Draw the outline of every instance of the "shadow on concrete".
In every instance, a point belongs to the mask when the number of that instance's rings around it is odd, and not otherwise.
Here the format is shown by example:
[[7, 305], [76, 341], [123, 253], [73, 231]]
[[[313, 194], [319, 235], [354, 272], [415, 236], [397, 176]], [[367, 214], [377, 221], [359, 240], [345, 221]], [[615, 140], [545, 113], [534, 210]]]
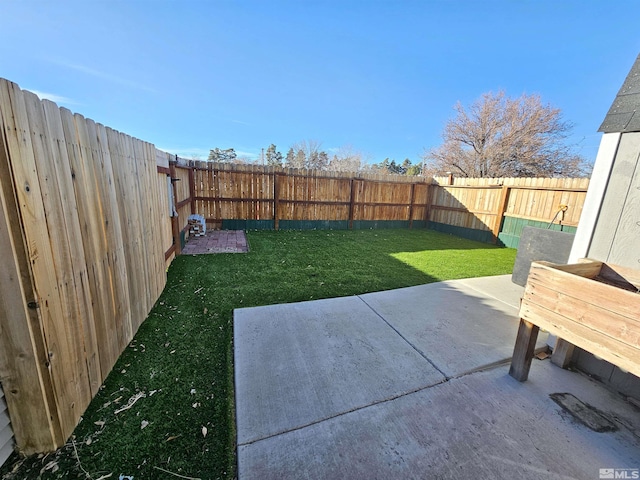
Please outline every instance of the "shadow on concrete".
[[[352, 297], [235, 310], [234, 322], [239, 478], [598, 478], [598, 468], [640, 466], [640, 450], [635, 432], [640, 426], [637, 412], [621, 398], [582, 375], [550, 367], [549, 362], [534, 362], [529, 382], [521, 384], [507, 375], [518, 323], [517, 308], [522, 288], [512, 284], [508, 275], [437, 283]], [[548, 395], [564, 391], [599, 409], [623, 427], [618, 432], [601, 434], [576, 423]]]

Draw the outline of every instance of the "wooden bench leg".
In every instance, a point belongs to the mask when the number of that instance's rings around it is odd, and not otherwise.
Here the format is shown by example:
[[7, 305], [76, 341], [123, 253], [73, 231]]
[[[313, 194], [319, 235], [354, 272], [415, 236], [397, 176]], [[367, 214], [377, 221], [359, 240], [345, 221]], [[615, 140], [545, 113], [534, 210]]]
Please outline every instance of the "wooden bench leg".
[[509, 374], [522, 383], [527, 380], [539, 331], [539, 327], [522, 319], [520, 321]]
[[562, 368], [566, 368], [569, 364], [571, 362], [574, 351], [574, 345], [561, 338], [557, 338], [556, 342], [551, 358], [552, 363]]

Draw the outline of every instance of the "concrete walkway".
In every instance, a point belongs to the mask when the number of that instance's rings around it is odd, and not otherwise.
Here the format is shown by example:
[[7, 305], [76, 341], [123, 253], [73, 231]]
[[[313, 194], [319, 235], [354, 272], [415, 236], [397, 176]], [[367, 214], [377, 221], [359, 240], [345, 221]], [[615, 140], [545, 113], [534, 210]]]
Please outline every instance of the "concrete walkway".
[[[506, 478], [599, 478], [599, 468], [640, 468], [640, 416], [634, 406], [583, 375], [562, 370], [545, 361], [534, 361], [529, 382], [519, 383], [507, 375], [517, 328], [517, 310], [522, 288], [511, 283], [509, 275], [437, 283], [359, 296], [235, 310], [234, 337], [239, 479], [340, 478], [384, 479], [395, 478]], [[619, 427], [617, 432], [597, 433], [577, 421], [550, 398], [550, 394], [567, 392], [596, 408]]]

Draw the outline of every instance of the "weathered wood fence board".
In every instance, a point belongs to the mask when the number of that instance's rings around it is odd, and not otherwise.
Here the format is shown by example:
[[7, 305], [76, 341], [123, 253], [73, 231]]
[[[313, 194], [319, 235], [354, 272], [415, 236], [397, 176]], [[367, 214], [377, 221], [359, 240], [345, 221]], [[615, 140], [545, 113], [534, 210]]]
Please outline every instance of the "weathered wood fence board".
[[[284, 221], [300, 225], [304, 222], [340, 222], [351, 229], [354, 221], [401, 221], [405, 222], [426, 221], [429, 204], [429, 180], [416, 177], [369, 175], [355, 175], [351, 173], [301, 170], [252, 165], [216, 164], [197, 162], [191, 166], [175, 165], [176, 174], [180, 179], [190, 174], [193, 185], [191, 212], [203, 215], [207, 221], [215, 226], [220, 226], [223, 221], [232, 220], [267, 221], [277, 230]], [[177, 186], [176, 197], [186, 206], [190, 197]], [[180, 214], [179, 225], [185, 226], [186, 216]]]
[[[171, 180], [171, 171], [169, 163], [175, 156], [155, 148], [156, 168], [156, 185], [158, 201], [160, 206], [165, 209], [166, 215], [173, 216], [173, 206], [172, 206], [174, 195]], [[167, 268], [175, 255], [175, 249], [174, 240], [172, 232], [172, 222], [162, 222], [159, 226], [161, 233], [162, 241], [161, 248], [165, 253], [165, 262]]]
[[158, 171], [155, 147], [103, 126], [20, 89], [16, 84], [0, 79], [0, 245], [3, 261], [0, 290], [0, 375], [18, 446], [27, 453], [55, 448], [65, 441], [122, 351], [132, 338], [165, 285], [165, 256], [169, 218], [166, 173]]
[[[51, 438], [63, 439], [59, 423], [52, 420], [57, 417], [57, 407], [54, 399], [52, 382], [40, 353], [45, 351], [44, 337], [36, 310], [30, 309], [23, 299], [35, 299], [28, 256], [21, 232], [11, 227], [20, 223], [20, 211], [14, 197], [14, 185], [8, 161], [7, 141], [0, 135], [0, 217], [0, 254], [3, 259], [3, 266], [0, 270], [0, 331], [0, 376], [5, 392], [15, 398], [12, 407], [12, 423], [17, 443], [27, 450], [35, 450], [51, 443]], [[4, 132], [6, 128], [0, 114], [0, 131]]]
[[[353, 228], [355, 221], [366, 227], [375, 224], [413, 226], [414, 222], [451, 227], [453, 233], [463, 230], [479, 232], [478, 239], [497, 241], [505, 217], [548, 223], [552, 221], [564, 227], [575, 227], [579, 219], [589, 179], [511, 179], [456, 179], [445, 177], [426, 179], [420, 177], [359, 175], [340, 172], [313, 171], [251, 165], [217, 164], [197, 162], [189, 166], [175, 165], [177, 175], [183, 184], [186, 177], [193, 183], [191, 196], [180, 186], [176, 187], [179, 209], [179, 224], [184, 227], [188, 213], [199, 213], [214, 227], [221, 227], [224, 221], [267, 222], [256, 228], [281, 228], [284, 222], [302, 228], [316, 227]], [[237, 227], [243, 223], [231, 223]]]
[[[520, 230], [526, 223], [541, 226], [552, 223], [564, 230], [574, 231], [580, 218], [589, 180], [584, 178], [573, 179], [537, 178], [466, 178], [434, 177], [437, 186], [432, 187], [434, 191], [431, 209], [430, 221], [440, 225], [471, 230], [493, 236], [494, 241], [499, 237], [503, 240], [502, 227], [507, 238], [517, 238]], [[515, 224], [507, 219], [518, 220]], [[508, 246], [515, 246], [513, 242]]]

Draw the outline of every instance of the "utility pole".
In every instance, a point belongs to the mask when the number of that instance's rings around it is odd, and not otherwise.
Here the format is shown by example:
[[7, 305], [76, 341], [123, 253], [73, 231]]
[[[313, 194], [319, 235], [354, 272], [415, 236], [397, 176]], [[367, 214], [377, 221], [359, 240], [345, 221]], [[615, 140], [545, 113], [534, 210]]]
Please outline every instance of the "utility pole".
[[261, 164], [264, 165], [264, 148], [261, 148]]

